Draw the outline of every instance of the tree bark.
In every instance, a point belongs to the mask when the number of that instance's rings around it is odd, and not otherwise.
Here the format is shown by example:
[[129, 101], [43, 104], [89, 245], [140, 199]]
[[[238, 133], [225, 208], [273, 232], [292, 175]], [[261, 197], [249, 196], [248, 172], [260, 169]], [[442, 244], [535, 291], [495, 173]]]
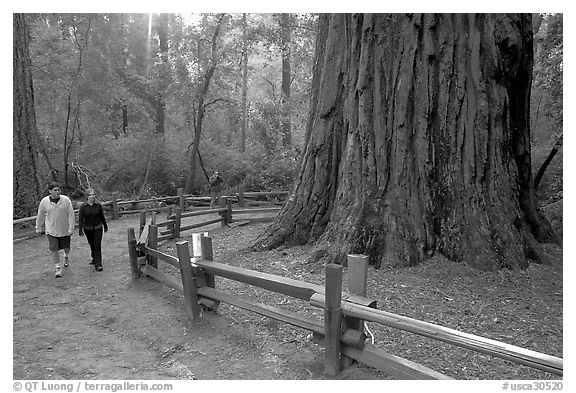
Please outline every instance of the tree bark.
[[13, 14], [13, 21], [13, 149], [13, 219], [36, 215], [35, 214], [41, 193], [40, 184], [38, 180], [37, 160], [37, 134], [34, 101], [33, 84], [31, 70], [31, 61], [28, 49], [29, 45], [29, 34], [24, 14]]
[[563, 135], [560, 135], [549, 154], [541, 166], [536, 175], [534, 181], [534, 190], [538, 190], [539, 185], [542, 178], [546, 170], [553, 159], [559, 150], [562, 146], [563, 142]]
[[166, 105], [164, 96], [169, 82], [168, 45], [168, 14], [163, 13], [159, 15], [156, 27], [159, 42], [160, 54], [160, 63], [158, 73], [156, 100], [156, 133], [160, 134], [164, 134], [165, 130], [165, 109]]
[[247, 99], [248, 85], [248, 45], [247, 22], [247, 15], [244, 13], [242, 17], [242, 24], [243, 34], [242, 43], [243, 47], [242, 58], [242, 93], [241, 112], [242, 110], [241, 119], [240, 151], [244, 152], [246, 148], [246, 135], [248, 119], [248, 103]]
[[[63, 153], [63, 161], [64, 187], [70, 187], [68, 174], [69, 170], [69, 158], [74, 140], [74, 133], [76, 124], [76, 120], [72, 120], [72, 127], [71, 134], [69, 137], [70, 126], [72, 116], [78, 117], [78, 110], [80, 106], [81, 99], [78, 90], [80, 77], [81, 77], [83, 66], [83, 56], [88, 47], [89, 39], [89, 34], [91, 30], [91, 19], [87, 18], [87, 27], [83, 39], [78, 37], [77, 33], [79, 26], [74, 18], [73, 19], [72, 34], [75, 41], [78, 52], [78, 61], [75, 72], [72, 76], [68, 89], [67, 106], [67, 115], [64, 130]], [[76, 112], [73, 116], [72, 109], [72, 103], [74, 94], [77, 102]]]
[[453, 261], [464, 262], [481, 269], [526, 267], [527, 259], [540, 260], [543, 256], [536, 242], [557, 240], [550, 225], [543, 217], [536, 203], [530, 166], [529, 100], [532, 68], [531, 15], [439, 14], [333, 14], [321, 16], [317, 46], [322, 57], [317, 59], [313, 84], [318, 93], [313, 103], [304, 159], [290, 198], [268, 230], [254, 244], [255, 249], [268, 249], [284, 244], [302, 244], [315, 241], [315, 258], [325, 257], [336, 263], [344, 263], [349, 253], [366, 253], [374, 265], [413, 266], [438, 252]]
[[285, 147], [291, 146], [292, 140], [290, 99], [291, 95], [291, 15], [288, 13], [283, 13], [280, 18], [281, 30], [282, 71], [281, 102], [281, 121], [282, 145]]
[[212, 36], [211, 51], [211, 57], [209, 65], [203, 77], [200, 91], [197, 98], [197, 103], [194, 126], [194, 137], [190, 157], [190, 171], [186, 183], [184, 192], [188, 194], [192, 192], [196, 173], [196, 157], [198, 153], [200, 140], [202, 131], [203, 121], [205, 113], [205, 102], [213, 75], [217, 65], [217, 40], [220, 33], [220, 29], [224, 19], [224, 14], [219, 15], [216, 27]]

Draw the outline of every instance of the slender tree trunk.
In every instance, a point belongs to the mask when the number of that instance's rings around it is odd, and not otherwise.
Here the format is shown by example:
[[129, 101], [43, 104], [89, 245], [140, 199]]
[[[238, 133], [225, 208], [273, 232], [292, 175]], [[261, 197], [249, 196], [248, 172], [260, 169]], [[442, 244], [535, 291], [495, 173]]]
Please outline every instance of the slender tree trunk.
[[[74, 140], [74, 134], [69, 138], [70, 121], [72, 114], [72, 100], [74, 93], [78, 94], [78, 82], [82, 73], [84, 52], [88, 47], [90, 28], [91, 30], [91, 21], [89, 17], [85, 33], [83, 39], [79, 39], [77, 34], [78, 26], [73, 26], [73, 35], [78, 51], [78, 61], [75, 72], [71, 79], [68, 92], [67, 105], [67, 115], [64, 133], [64, 139], [63, 148], [64, 152], [63, 156], [64, 176], [64, 185], [69, 186], [68, 174], [69, 170], [69, 156]], [[80, 98], [77, 96], [77, 105], [80, 106]], [[75, 124], [73, 120], [72, 128], [74, 131]], [[71, 141], [68, 143], [68, 138]]]
[[216, 27], [212, 37], [211, 56], [210, 64], [204, 75], [201, 88], [197, 100], [197, 105], [194, 126], [194, 137], [192, 147], [190, 154], [190, 171], [186, 183], [184, 192], [188, 194], [192, 192], [196, 173], [196, 157], [198, 153], [200, 140], [202, 131], [203, 121], [205, 113], [205, 102], [213, 75], [217, 65], [217, 40], [220, 33], [220, 29], [224, 19], [224, 15], [220, 14]]
[[68, 187], [68, 178], [69, 164], [68, 160], [69, 152], [69, 147], [68, 140], [71, 112], [71, 95], [72, 93], [70, 89], [67, 104], [67, 114], [64, 131], [63, 150], [64, 150], [62, 159], [63, 159], [64, 186]]
[[281, 40], [282, 62], [282, 76], [281, 99], [281, 123], [282, 143], [284, 147], [291, 146], [292, 143], [290, 98], [291, 96], [291, 15], [286, 13], [281, 14]]
[[538, 190], [539, 184], [546, 170], [553, 159], [559, 150], [562, 146], [563, 142], [563, 135], [560, 135], [549, 154], [541, 166], [536, 175], [534, 181], [534, 186], [535, 190]]
[[319, 38], [322, 58], [317, 61], [317, 101], [313, 103], [309, 135], [302, 166], [289, 199], [278, 217], [253, 246], [257, 249], [273, 248], [281, 244], [301, 244], [316, 240], [316, 258], [326, 257], [333, 262], [344, 263], [348, 253], [366, 253], [374, 265], [413, 266], [437, 253], [482, 269], [525, 267], [528, 259], [544, 260], [537, 241], [555, 241], [555, 236], [549, 224], [541, 215], [534, 197], [529, 157], [529, 98], [532, 63], [531, 15], [437, 14], [389, 14], [367, 15], [333, 14], [321, 16]]
[[128, 109], [126, 104], [123, 104], [122, 107], [122, 130], [125, 135], [127, 134], [127, 128], [129, 124], [128, 121]]
[[248, 51], [247, 18], [246, 14], [244, 13], [242, 18], [243, 38], [242, 68], [242, 97], [241, 110], [242, 110], [241, 121], [240, 151], [244, 153], [246, 146], [246, 135], [248, 119], [248, 104], [247, 100], [248, 84]]
[[146, 190], [146, 185], [147, 187], [151, 167], [154, 156], [154, 152], [153, 151], [150, 155], [148, 162], [147, 167], [143, 181], [139, 192], [137, 196], [137, 200], [142, 198], [143, 197]]
[[30, 37], [24, 14], [13, 14], [13, 21], [13, 202], [13, 218], [34, 216], [41, 193], [40, 185], [38, 180], [36, 135], [37, 131], [34, 106], [34, 98], [30, 56], [28, 50]]
[[196, 120], [194, 124], [194, 137], [191, 151], [190, 156], [190, 168], [184, 192], [188, 194], [192, 193], [195, 180], [196, 168], [196, 156], [198, 155], [200, 138], [201, 136], [204, 113], [203, 104], [204, 106], [203, 96], [199, 100], [199, 107], [197, 110]]
[[159, 15], [156, 28], [158, 34], [160, 51], [160, 64], [158, 80], [157, 79], [158, 90], [156, 94], [156, 133], [160, 134], [164, 134], [165, 130], [165, 95], [168, 84], [169, 73], [168, 56], [168, 14], [163, 13]]

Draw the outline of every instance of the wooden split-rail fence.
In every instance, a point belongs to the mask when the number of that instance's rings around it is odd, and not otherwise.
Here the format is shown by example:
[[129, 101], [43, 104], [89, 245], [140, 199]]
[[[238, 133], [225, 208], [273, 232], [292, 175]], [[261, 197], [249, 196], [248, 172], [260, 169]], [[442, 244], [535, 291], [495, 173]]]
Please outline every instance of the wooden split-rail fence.
[[[197, 208], [194, 206], [210, 206], [211, 196], [194, 196], [190, 194], [184, 194], [183, 189], [179, 188], [176, 196], [171, 196], [138, 200], [121, 200], [113, 196], [111, 201], [102, 202], [107, 217], [113, 220], [125, 215], [140, 214], [141, 229], [146, 221], [146, 215], [151, 214], [155, 220], [154, 213], [167, 213], [167, 221], [173, 220], [178, 221], [177, 214], [181, 212], [182, 218], [213, 213], [219, 213], [221, 217], [213, 222], [223, 222], [224, 226], [234, 221], [239, 221], [238, 215], [253, 215], [257, 213], [267, 213], [260, 217], [251, 217], [245, 221], [255, 222], [262, 221], [268, 221], [274, 218], [270, 214], [278, 213], [284, 197], [288, 195], [288, 191], [258, 192], [244, 192], [243, 188], [239, 186], [238, 193], [218, 197], [218, 209], [207, 209], [186, 213], [186, 212]], [[36, 216], [13, 220], [13, 240], [21, 240], [36, 235], [34, 227]], [[166, 223], [168, 229], [173, 230], [176, 225], [175, 223]], [[277, 201], [264, 201], [260, 199], [274, 199]], [[78, 208], [75, 212], [77, 222]], [[229, 209], [225, 213], [223, 209]]]
[[[221, 302], [253, 312], [313, 332], [313, 341], [325, 347], [325, 375], [336, 376], [355, 360], [380, 370], [398, 379], [453, 379], [448, 376], [424, 366], [365, 344], [364, 322], [373, 322], [472, 350], [558, 375], [563, 376], [563, 359], [489, 339], [377, 309], [376, 301], [365, 297], [366, 290], [368, 257], [361, 255], [348, 255], [348, 292], [342, 290], [343, 267], [335, 264], [326, 264], [325, 287], [310, 283], [276, 275], [246, 269], [213, 261], [212, 238], [203, 234], [194, 234], [193, 251], [194, 259], [191, 255], [188, 241], [177, 241], [177, 257], [165, 254], [157, 250], [156, 226], [149, 224], [148, 237], [138, 242], [133, 228], [128, 228], [129, 259], [132, 277], [135, 280], [142, 276], [148, 276], [161, 282], [183, 294], [186, 313], [190, 321], [199, 320], [203, 310], [216, 310]], [[289, 310], [233, 295], [216, 288], [216, 276], [259, 287], [277, 293], [305, 301], [310, 305], [324, 310], [324, 321], [319, 321]], [[179, 270], [180, 280], [158, 269], [158, 261], [165, 262]]]

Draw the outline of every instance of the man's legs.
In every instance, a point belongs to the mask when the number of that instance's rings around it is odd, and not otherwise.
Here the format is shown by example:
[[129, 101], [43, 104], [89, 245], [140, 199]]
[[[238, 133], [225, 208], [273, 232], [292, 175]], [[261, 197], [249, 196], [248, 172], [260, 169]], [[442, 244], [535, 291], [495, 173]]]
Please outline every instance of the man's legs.
[[68, 267], [69, 263], [69, 259], [70, 247], [66, 247], [65, 249], [64, 247], [64, 267]]
[[47, 236], [49, 243], [49, 249], [51, 254], [51, 258], [55, 266], [55, 277], [61, 277], [60, 256], [58, 245], [58, 238], [48, 235]]
[[61, 277], [60, 257], [60, 254], [58, 250], [54, 251], [51, 251], [51, 254], [52, 260], [55, 266], [55, 277]]

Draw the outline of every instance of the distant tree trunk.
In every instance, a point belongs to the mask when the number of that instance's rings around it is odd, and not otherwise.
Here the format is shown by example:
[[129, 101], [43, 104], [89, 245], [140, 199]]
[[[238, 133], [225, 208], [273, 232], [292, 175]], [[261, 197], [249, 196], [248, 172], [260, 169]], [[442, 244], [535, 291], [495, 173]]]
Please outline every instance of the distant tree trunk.
[[126, 104], [123, 104], [122, 107], [122, 129], [124, 134], [128, 133], [127, 132], [128, 122], [128, 109]]
[[197, 104], [194, 122], [194, 131], [192, 147], [190, 154], [190, 171], [186, 183], [184, 192], [188, 194], [192, 192], [194, 184], [196, 169], [196, 157], [198, 153], [203, 124], [203, 120], [205, 115], [205, 101], [210, 85], [211, 80], [217, 65], [217, 41], [224, 18], [223, 14], [218, 17], [218, 22], [212, 37], [211, 54], [210, 63], [204, 75], [200, 91], [197, 98]]
[[33, 85], [31, 70], [31, 61], [28, 49], [29, 45], [29, 34], [24, 14], [13, 14], [13, 215], [14, 219], [35, 215], [41, 193], [37, 170], [36, 121], [35, 117]]
[[143, 198], [144, 197], [147, 190], [147, 186], [148, 182], [153, 159], [154, 158], [155, 150], [150, 154], [148, 161], [147, 167], [143, 181], [139, 192], [136, 199], [138, 200]]
[[246, 135], [248, 119], [248, 105], [247, 101], [248, 81], [248, 44], [247, 25], [246, 14], [244, 13], [242, 17], [243, 41], [242, 66], [242, 84], [241, 123], [240, 150], [241, 152], [245, 152], [246, 142]]
[[282, 144], [284, 147], [291, 146], [292, 143], [290, 98], [291, 94], [291, 15], [284, 12], [281, 16], [281, 39], [282, 61], [282, 76], [281, 99], [281, 122]]
[[562, 146], [563, 142], [563, 135], [560, 135], [549, 154], [541, 166], [536, 175], [534, 181], [534, 186], [535, 190], [538, 190], [539, 184], [544, 174], [550, 163], [553, 159], [559, 150]]
[[319, 94], [312, 106], [312, 120], [302, 166], [290, 197], [278, 217], [253, 246], [257, 249], [269, 249], [284, 244], [300, 244], [315, 241], [316, 257], [344, 264], [348, 253], [366, 253], [374, 265], [412, 266], [438, 253], [454, 261], [461, 261], [481, 269], [526, 267], [529, 259], [538, 261], [546, 258], [537, 242], [556, 241], [556, 236], [536, 205], [530, 165], [529, 103], [532, 63], [531, 15], [439, 14], [332, 14], [321, 16], [318, 40], [321, 57], [313, 83]]
[[[81, 99], [78, 90], [79, 79], [81, 77], [83, 65], [83, 57], [89, 42], [89, 35], [91, 27], [91, 19], [87, 18], [86, 30], [83, 37], [79, 37], [77, 33], [79, 26], [74, 25], [72, 29], [72, 33], [75, 41], [78, 53], [78, 60], [75, 72], [72, 77], [68, 88], [67, 107], [67, 112], [66, 123], [64, 129], [63, 155], [64, 179], [64, 186], [69, 188], [69, 179], [68, 175], [69, 169], [69, 158], [74, 140], [74, 135], [78, 117]], [[76, 109], [73, 114], [72, 102], [76, 99]]]
[[159, 41], [160, 53], [160, 60], [158, 80], [157, 82], [158, 88], [156, 95], [156, 133], [160, 134], [164, 134], [165, 130], [165, 94], [168, 84], [169, 73], [168, 54], [168, 14], [163, 13], [159, 15], [156, 27]]

